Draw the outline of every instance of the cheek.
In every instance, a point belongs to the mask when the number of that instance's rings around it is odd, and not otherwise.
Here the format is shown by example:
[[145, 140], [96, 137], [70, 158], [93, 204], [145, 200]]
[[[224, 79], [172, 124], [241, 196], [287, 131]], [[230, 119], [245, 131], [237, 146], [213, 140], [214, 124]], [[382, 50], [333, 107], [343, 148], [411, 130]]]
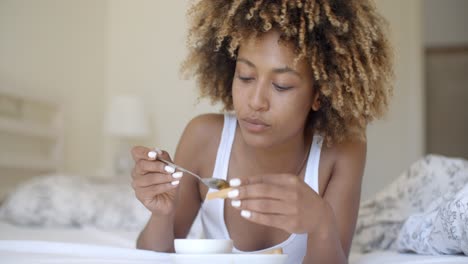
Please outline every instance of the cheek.
[[234, 80], [232, 86], [232, 96], [233, 100], [234, 108], [238, 108], [240, 105], [240, 103], [245, 102], [245, 98], [246, 96], [245, 91], [246, 90], [239, 86], [242, 84], [238, 83], [238, 80]]
[[303, 114], [307, 115], [312, 105], [312, 101], [309, 94], [303, 93], [299, 93], [294, 95], [288, 96], [279, 96], [275, 98], [275, 103], [274, 105], [278, 106], [277, 110], [290, 113], [288, 114], [296, 116]]
[[289, 125], [295, 127], [299, 127], [305, 124], [308, 115], [311, 110], [312, 99], [307, 99], [306, 95], [303, 94], [292, 97], [276, 98], [276, 103], [271, 105], [276, 105], [274, 112], [280, 117], [280, 121], [282, 124]]

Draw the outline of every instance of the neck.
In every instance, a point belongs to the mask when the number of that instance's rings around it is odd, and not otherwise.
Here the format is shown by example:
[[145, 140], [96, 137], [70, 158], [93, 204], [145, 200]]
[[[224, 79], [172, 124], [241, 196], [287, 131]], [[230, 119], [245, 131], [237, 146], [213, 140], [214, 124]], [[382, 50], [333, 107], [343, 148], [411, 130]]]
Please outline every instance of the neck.
[[310, 144], [310, 133], [305, 133], [301, 131], [300, 133], [281, 143], [276, 145], [264, 148], [260, 148], [248, 145], [245, 141], [242, 140], [239, 149], [242, 154], [244, 162], [241, 162], [253, 173], [291, 173], [296, 175], [300, 175], [307, 161]]

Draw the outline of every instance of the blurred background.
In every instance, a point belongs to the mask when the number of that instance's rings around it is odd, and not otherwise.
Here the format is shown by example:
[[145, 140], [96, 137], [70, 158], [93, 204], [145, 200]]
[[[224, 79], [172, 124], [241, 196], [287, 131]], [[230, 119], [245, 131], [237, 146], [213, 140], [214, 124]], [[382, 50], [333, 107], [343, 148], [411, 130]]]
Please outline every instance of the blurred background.
[[[18, 94], [57, 102], [60, 107], [61, 135], [56, 142], [55, 162], [59, 162], [58, 170], [65, 173], [91, 176], [97, 179], [118, 180], [128, 176], [129, 163], [128, 154], [130, 146], [137, 144], [160, 147], [174, 154], [178, 139], [188, 121], [200, 113], [220, 111], [220, 107], [197, 97], [197, 90], [193, 80], [183, 80], [179, 73], [180, 64], [186, 54], [185, 43], [187, 24], [185, 13], [190, 1], [114, 0], [0, 0], [0, 90], [7, 94]], [[368, 156], [361, 197], [368, 198], [393, 180], [412, 163], [428, 153], [468, 158], [468, 112], [466, 108], [468, 101], [468, 15], [468, 0], [376, 0], [379, 10], [388, 20], [391, 28], [390, 37], [395, 49], [395, 91], [389, 112], [385, 118], [370, 125], [368, 129]], [[10, 161], [16, 150], [31, 153], [27, 148], [34, 145], [10, 132], [1, 131], [0, 136], [0, 183], [2, 195], [26, 177], [24, 173], [17, 173], [21, 166], [34, 161], [26, 155], [17, 155], [15, 168]], [[0, 102], [0, 113], [12, 115], [12, 107], [4, 97]]]

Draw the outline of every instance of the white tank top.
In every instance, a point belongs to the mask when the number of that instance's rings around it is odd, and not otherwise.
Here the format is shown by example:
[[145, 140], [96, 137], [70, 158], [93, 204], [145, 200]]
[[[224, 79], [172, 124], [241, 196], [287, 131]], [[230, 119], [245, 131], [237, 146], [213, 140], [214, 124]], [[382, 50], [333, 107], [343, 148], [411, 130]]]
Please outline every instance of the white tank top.
[[[200, 215], [204, 233], [206, 238], [219, 239], [230, 239], [224, 218], [224, 199], [216, 199], [202, 204]], [[237, 123], [236, 117], [232, 114], [224, 114], [224, 126], [222, 131], [221, 140], [218, 149], [213, 175], [219, 178], [226, 179], [228, 170], [232, 145], [234, 140]], [[284, 253], [288, 255], [288, 259], [287, 263], [302, 263], [304, 257], [306, 253], [307, 241], [307, 234], [296, 234], [292, 233], [286, 240], [279, 244], [269, 248], [257, 251], [244, 252], [234, 248], [232, 252], [255, 253], [281, 247]], [[314, 190], [319, 193], [318, 177], [319, 173], [318, 171], [322, 140], [322, 136], [314, 135], [307, 162], [304, 181]], [[209, 192], [217, 191], [210, 188]]]

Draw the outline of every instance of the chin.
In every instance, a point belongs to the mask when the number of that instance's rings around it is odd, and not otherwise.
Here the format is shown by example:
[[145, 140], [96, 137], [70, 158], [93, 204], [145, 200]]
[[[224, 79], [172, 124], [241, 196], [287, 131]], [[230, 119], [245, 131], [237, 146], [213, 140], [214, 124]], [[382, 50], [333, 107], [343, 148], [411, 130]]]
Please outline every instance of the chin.
[[258, 148], [268, 148], [272, 146], [272, 141], [273, 143], [272, 137], [265, 133], [261, 134], [250, 133], [242, 128], [240, 130], [242, 137], [248, 146]]

